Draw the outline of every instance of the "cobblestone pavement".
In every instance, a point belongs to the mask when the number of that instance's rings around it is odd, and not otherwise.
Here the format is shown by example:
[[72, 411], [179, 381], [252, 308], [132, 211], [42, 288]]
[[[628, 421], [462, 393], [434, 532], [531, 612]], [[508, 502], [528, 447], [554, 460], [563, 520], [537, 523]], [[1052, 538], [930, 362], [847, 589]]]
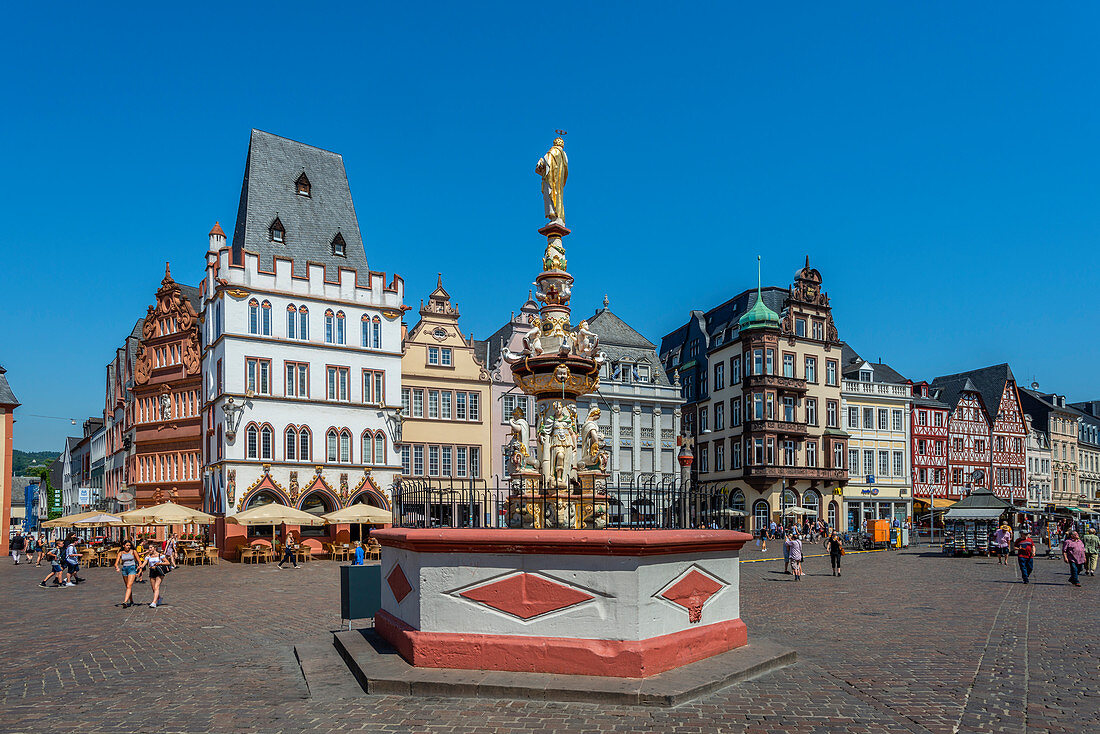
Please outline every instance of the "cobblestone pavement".
[[[742, 610], [751, 635], [763, 635], [797, 648], [799, 664], [670, 710], [558, 703], [363, 696], [337, 705], [311, 700], [291, 650], [294, 643], [327, 640], [338, 626], [338, 565], [317, 561], [297, 570], [223, 563], [213, 568], [181, 568], [165, 580], [166, 606], [120, 609], [121, 581], [111, 569], [87, 569], [87, 583], [75, 588], [41, 589], [35, 586], [46, 570], [0, 561], [0, 732], [243, 732], [364, 730], [382, 732], [744, 732], [755, 734], [782, 732], [1093, 732], [1100, 717], [1098, 620], [1100, 582], [1086, 576], [1083, 589], [1068, 586], [1063, 563], [1039, 559], [1032, 585], [1016, 584], [1016, 566], [1002, 567], [990, 559], [951, 559], [923, 550], [846, 555], [843, 577], [831, 577], [826, 558], [809, 558], [801, 583], [782, 573], [781, 561], [762, 561], [743, 564]], [[151, 591], [143, 583], [136, 597], [148, 603]], [[760, 558], [754, 548], [744, 558]]]

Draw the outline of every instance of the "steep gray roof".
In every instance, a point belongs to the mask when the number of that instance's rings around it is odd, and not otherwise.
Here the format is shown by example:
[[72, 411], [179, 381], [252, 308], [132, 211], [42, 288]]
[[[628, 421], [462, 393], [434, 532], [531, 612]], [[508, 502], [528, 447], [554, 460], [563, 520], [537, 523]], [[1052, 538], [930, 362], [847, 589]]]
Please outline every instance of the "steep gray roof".
[[970, 388], [980, 393], [992, 421], [998, 415], [1006, 381], [1015, 379], [1007, 362], [997, 365], [935, 378], [931, 384], [935, 387], [943, 389], [938, 398], [953, 408], [957, 403], [959, 394], [970, 384]]
[[177, 283], [181, 289], [182, 295], [188, 299], [193, 309], [197, 314], [201, 312], [201, 296], [199, 288], [188, 285]]
[[655, 345], [626, 323], [619, 317], [607, 308], [596, 310], [594, 315], [588, 318], [589, 329], [597, 334], [601, 346], [608, 345], [637, 348], [647, 350], [655, 350]]
[[473, 339], [472, 344], [475, 358], [484, 366], [488, 368], [489, 341]]
[[[705, 312], [693, 310], [689, 316], [689, 322], [662, 337], [660, 351], [662, 355], [681, 346], [688, 340], [691, 330], [690, 326], [692, 321], [696, 322], [707, 342], [705, 352], [713, 342], [713, 336], [728, 329], [737, 327], [737, 320], [756, 302], [756, 289], [752, 288], [744, 291], [731, 299]], [[761, 293], [765, 305], [777, 313], [783, 314], [790, 289], [770, 286], [763, 288]]]
[[[252, 130], [232, 244], [234, 263], [243, 263], [242, 249], [258, 254], [262, 270], [272, 270], [275, 256], [294, 260], [293, 273], [305, 277], [308, 262], [325, 265], [325, 279], [336, 281], [340, 267], [358, 271], [365, 278], [369, 271], [363, 243], [343, 162], [342, 155], [254, 129]], [[285, 242], [279, 243], [271, 240], [270, 227], [277, 217], [285, 230]], [[310, 183], [310, 197], [297, 194], [296, 181], [304, 171]], [[339, 232], [345, 242], [347, 257], [334, 256], [332, 242]]]
[[11, 389], [6, 377], [6, 369], [0, 366], [0, 405], [10, 407], [21, 405]]

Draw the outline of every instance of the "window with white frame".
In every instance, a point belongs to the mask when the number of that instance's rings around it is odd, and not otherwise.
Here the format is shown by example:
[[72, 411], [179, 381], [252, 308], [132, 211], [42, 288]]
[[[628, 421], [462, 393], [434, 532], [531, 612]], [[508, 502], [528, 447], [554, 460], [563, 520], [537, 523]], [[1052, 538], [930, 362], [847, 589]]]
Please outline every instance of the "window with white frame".
[[428, 450], [428, 476], [439, 476], [440, 472], [440, 447], [435, 445], [427, 446]]
[[298, 362], [285, 362], [285, 377], [284, 392], [287, 397], [297, 397], [306, 398], [309, 396], [308, 389], [308, 363]]
[[424, 476], [424, 445], [415, 445], [413, 448], [413, 458], [412, 473], [416, 476]]
[[814, 441], [807, 441], [806, 446], [806, 466], [811, 467], [817, 467], [817, 443]]
[[327, 369], [327, 384], [328, 390], [327, 394], [328, 400], [345, 402], [349, 400], [350, 389], [349, 388], [349, 368], [329, 366]]
[[849, 406], [847, 410], [848, 414], [848, 424], [849, 428], [859, 428], [859, 408], [854, 406]]
[[459, 392], [455, 394], [456, 396], [456, 420], [466, 420], [467, 412], [466, 393], [462, 392]]
[[449, 391], [441, 391], [441, 419], [446, 420], [452, 420], [452, 393]]
[[327, 462], [334, 463], [338, 461], [339, 442], [339, 437], [337, 431], [334, 429], [330, 429], [326, 434]]
[[265, 460], [273, 460], [273, 455], [274, 431], [270, 426], [266, 425], [260, 429], [260, 459]]
[[442, 347], [440, 350], [440, 360], [441, 366], [452, 366], [453, 362], [453, 357], [452, 348], [448, 347]]
[[896, 432], [903, 431], [903, 411], [896, 409], [892, 411], [892, 430]]
[[472, 392], [468, 394], [469, 406], [469, 421], [480, 421], [480, 394], [476, 392]]
[[863, 453], [863, 467], [865, 475], [869, 476], [874, 474], [874, 452], [870, 450], [865, 450]]
[[416, 418], [420, 418], [424, 417], [424, 389], [412, 389], [412, 417]]
[[299, 442], [298, 447], [298, 461], [310, 461], [312, 456], [311, 445], [311, 433], [307, 427], [303, 426], [299, 428], [298, 437]]
[[430, 346], [427, 350], [427, 363], [430, 365], [440, 365], [440, 347]]
[[363, 370], [362, 374], [363, 380], [362, 389], [363, 403], [381, 405], [385, 403], [384, 386], [384, 372], [373, 370]]
[[441, 449], [441, 474], [448, 477], [453, 476], [453, 446], [443, 446]]
[[246, 361], [246, 389], [252, 391], [257, 394], [266, 395], [270, 395], [270, 371], [271, 363], [269, 359], [249, 358]]
[[874, 429], [874, 408], [863, 408], [863, 427], [866, 429]]
[[410, 410], [410, 388], [402, 388], [401, 393], [401, 415], [404, 417], [408, 417], [411, 415]]
[[466, 477], [468, 472], [467, 449], [468, 448], [460, 446], [456, 448], [456, 476], [461, 477]]
[[430, 419], [439, 419], [439, 410], [440, 394], [438, 390], [428, 390], [428, 413], [427, 417]]
[[246, 458], [253, 459], [257, 459], [259, 454], [258, 451], [258, 441], [259, 429], [254, 425], [249, 425], [246, 430]]
[[859, 474], [859, 451], [856, 449], [849, 449], [848, 453], [849, 457], [849, 465], [848, 470], [850, 474], [854, 476]]
[[889, 460], [889, 453], [886, 451], [878, 451], [878, 475], [884, 477], [889, 476], [890, 471]]
[[878, 430], [885, 431], [889, 429], [889, 411], [886, 409], [878, 409]]
[[411, 475], [411, 447], [407, 444], [403, 444], [400, 448], [400, 458], [403, 475]]

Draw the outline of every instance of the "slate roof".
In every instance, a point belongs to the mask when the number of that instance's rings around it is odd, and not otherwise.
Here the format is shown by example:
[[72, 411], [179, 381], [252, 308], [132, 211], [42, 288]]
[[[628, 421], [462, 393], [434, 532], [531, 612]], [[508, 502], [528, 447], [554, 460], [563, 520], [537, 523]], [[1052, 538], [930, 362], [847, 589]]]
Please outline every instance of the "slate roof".
[[[364, 247], [342, 158], [339, 154], [252, 129], [232, 245], [234, 262], [243, 262], [242, 249], [258, 254], [262, 270], [272, 270], [275, 256], [294, 259], [293, 274], [305, 277], [307, 273], [307, 261], [325, 265], [325, 279], [335, 281], [340, 267], [356, 270], [365, 277], [369, 271]], [[271, 241], [270, 226], [277, 216], [285, 231], [285, 242]], [[333, 255], [332, 241], [339, 232], [346, 244], [347, 258]], [[310, 183], [310, 197], [297, 194], [296, 181], [304, 171]]]
[[999, 364], [975, 370], [937, 377], [931, 383], [933, 387], [941, 389], [938, 398], [953, 408], [969, 382], [971, 388], [980, 393], [983, 402], [991, 420], [996, 418], [999, 411], [1005, 384], [1008, 380], [1015, 380], [1008, 363]]
[[6, 369], [0, 366], [0, 405], [8, 407], [13, 407], [21, 405], [11, 389], [6, 377]]
[[181, 290], [183, 296], [187, 298], [196, 314], [201, 313], [201, 296], [199, 288], [177, 282]]
[[1075, 414], [1082, 412], [1070, 406], [1064, 407], [1055, 405], [1050, 394], [1043, 394], [1029, 388], [1018, 388], [1022, 411], [1031, 416], [1033, 427], [1044, 432], [1049, 432], [1050, 413], [1054, 410]]
[[643, 349], [648, 350], [655, 350], [655, 345], [626, 323], [607, 308], [603, 308], [596, 311], [594, 315], [588, 318], [589, 329], [597, 334], [599, 338], [600, 345], [610, 345]]
[[475, 359], [480, 362], [483, 366], [488, 367], [489, 341], [473, 339], [472, 343]]
[[[729, 328], [737, 326], [738, 319], [748, 311], [756, 302], [756, 288], [751, 288], [741, 293], [729, 300], [702, 314], [703, 319], [706, 325], [705, 332], [709, 338], [708, 347], [713, 344], [713, 337]], [[761, 293], [765, 305], [777, 314], [781, 314], [786, 306], [786, 301], [789, 295], [789, 289], [772, 286], [762, 288]], [[728, 340], [723, 339], [723, 344]]]
[[948, 512], [984, 509], [1012, 509], [1012, 504], [996, 496], [991, 490], [984, 486], [973, 488], [971, 494], [959, 500], [950, 507]]

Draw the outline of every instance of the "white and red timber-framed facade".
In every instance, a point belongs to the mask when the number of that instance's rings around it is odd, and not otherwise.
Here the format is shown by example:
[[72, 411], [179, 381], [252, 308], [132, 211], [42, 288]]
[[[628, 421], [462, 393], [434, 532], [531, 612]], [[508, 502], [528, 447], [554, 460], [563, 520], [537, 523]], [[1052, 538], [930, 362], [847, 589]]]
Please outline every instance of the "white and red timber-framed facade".
[[203, 506], [200, 401], [201, 378], [200, 337], [197, 311], [198, 292], [195, 288], [178, 284], [172, 278], [166, 263], [165, 276], [156, 294], [156, 303], [150, 306], [142, 322], [141, 334], [134, 360], [132, 395], [132, 450], [128, 457], [126, 474], [138, 508], [169, 501], [197, 509]]
[[[1026, 447], [1028, 430], [1023, 417], [1016, 381], [1008, 365], [1004, 363], [979, 369], [935, 378], [932, 384], [933, 396], [952, 407], [949, 422], [950, 449], [949, 458], [948, 497], [953, 498], [964, 496], [970, 488], [980, 485], [989, 488], [997, 496], [1016, 504], [1024, 504], [1027, 500], [1027, 462]], [[982, 469], [982, 475], [973, 474], [977, 469]], [[976, 476], [981, 476], [980, 482], [975, 481]]]
[[125, 338], [106, 368], [105, 400], [103, 413], [105, 438], [104, 485], [105, 508], [109, 512], [118, 512], [134, 508], [134, 497], [129, 487], [131, 458], [133, 447], [134, 417], [133, 389], [136, 356], [142, 335], [144, 318], [137, 320], [131, 332]]
[[705, 313], [694, 310], [688, 323], [661, 339], [660, 357], [675, 384], [679, 382], [684, 396], [684, 435], [695, 442], [695, 470], [699, 481], [716, 483], [731, 509], [746, 513], [745, 521], [734, 525], [757, 531], [771, 522], [795, 517], [784, 513], [788, 507], [801, 507], [837, 526], [843, 513], [840, 495], [849, 478], [847, 458], [849, 434], [841, 428], [841, 376], [842, 348], [820, 272], [810, 266], [808, 260], [789, 289], [772, 287], [749, 290]]
[[949, 474], [948, 456], [949, 452], [949, 406], [931, 397], [929, 384], [925, 381], [912, 384], [913, 407], [911, 413], [911, 448], [914, 502], [930, 508], [936, 499], [947, 501]]
[[[401, 318], [404, 311], [402, 278], [369, 269], [341, 155], [253, 129], [232, 245], [218, 224], [210, 232], [202, 288], [203, 373], [202, 406], [204, 463], [209, 469], [205, 480], [204, 509], [215, 514], [232, 514], [252, 506], [276, 502], [320, 515], [360, 501], [388, 510], [390, 485], [401, 469], [394, 441], [401, 386]], [[224, 552], [246, 541], [246, 530], [218, 523], [217, 530]], [[346, 525], [333, 528], [289, 528], [303, 536], [348, 533]]]

